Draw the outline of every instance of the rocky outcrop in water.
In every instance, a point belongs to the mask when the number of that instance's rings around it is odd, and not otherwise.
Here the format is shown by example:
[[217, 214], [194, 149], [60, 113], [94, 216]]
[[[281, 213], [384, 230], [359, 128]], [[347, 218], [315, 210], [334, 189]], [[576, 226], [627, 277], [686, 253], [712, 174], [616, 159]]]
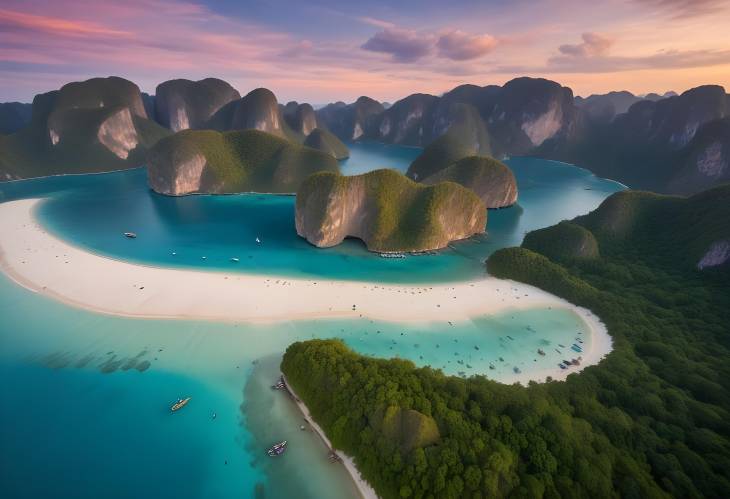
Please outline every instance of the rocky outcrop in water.
[[248, 192], [295, 193], [304, 179], [316, 172], [339, 172], [339, 165], [332, 156], [298, 144], [274, 135], [256, 130], [221, 132], [206, 130], [186, 130], [161, 140], [148, 154], [148, 181], [151, 188], [161, 194], [176, 196], [197, 193], [215, 194]]
[[[440, 170], [424, 178], [421, 182], [428, 185], [436, 184], [440, 182], [449, 181], [457, 183], [475, 192], [484, 203], [487, 208], [501, 208], [513, 205], [517, 202], [518, 193], [516, 180], [510, 168], [503, 163], [492, 158], [481, 156], [471, 156], [463, 158]], [[408, 176], [416, 174], [409, 169]]]
[[175, 132], [191, 128], [203, 128], [214, 114], [227, 104], [241, 98], [240, 93], [225, 81], [213, 78], [207, 78], [199, 81], [180, 79], [166, 81], [157, 86], [154, 102], [156, 119], [159, 123]]
[[331, 173], [316, 174], [306, 179], [297, 192], [296, 211], [296, 232], [317, 247], [329, 247], [339, 244], [347, 237], [361, 238], [369, 250], [381, 252], [398, 251], [425, 251], [443, 248], [450, 242], [484, 232], [487, 214], [485, 206], [474, 193], [452, 182], [445, 182], [430, 186], [415, 183], [399, 173], [391, 170], [377, 170], [360, 176], [343, 176]]

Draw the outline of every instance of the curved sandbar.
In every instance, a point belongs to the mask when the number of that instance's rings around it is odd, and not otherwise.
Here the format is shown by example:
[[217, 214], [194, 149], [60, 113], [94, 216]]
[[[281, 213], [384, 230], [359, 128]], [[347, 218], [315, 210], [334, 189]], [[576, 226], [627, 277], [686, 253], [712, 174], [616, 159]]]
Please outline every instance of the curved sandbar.
[[611, 349], [611, 339], [601, 321], [591, 312], [529, 285], [489, 277], [467, 282], [427, 285], [398, 285], [314, 279], [294, 279], [283, 277], [161, 268], [129, 263], [97, 255], [75, 247], [51, 235], [36, 221], [33, 212], [40, 198], [0, 203], [0, 264], [4, 272], [22, 286], [72, 305], [107, 314], [145, 318], [177, 318], [240, 322], [275, 322], [302, 319], [367, 317], [371, 319], [405, 323], [458, 322], [474, 317], [514, 310], [552, 307], [573, 310], [585, 323], [592, 338], [582, 354], [583, 361], [580, 367], [534, 370], [513, 375], [512, 382], [543, 381], [548, 376], [560, 380], [586, 366], [598, 363]]

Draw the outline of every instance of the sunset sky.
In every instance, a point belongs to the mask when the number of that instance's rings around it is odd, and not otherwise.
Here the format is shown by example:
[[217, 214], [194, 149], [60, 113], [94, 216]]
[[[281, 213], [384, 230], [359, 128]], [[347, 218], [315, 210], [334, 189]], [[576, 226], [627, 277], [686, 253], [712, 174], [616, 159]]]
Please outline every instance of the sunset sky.
[[573, 89], [577, 96], [626, 89], [635, 93], [681, 91], [701, 84], [714, 83], [730, 88], [730, 0], [447, 0], [363, 0], [355, 2], [336, 0], [185, 1], [171, 0], [45, 0], [1, 0], [0, 5], [0, 101], [30, 101], [36, 93], [55, 89], [67, 82], [97, 76], [119, 75], [136, 82], [143, 91], [153, 92], [157, 83], [174, 78], [200, 79], [211, 75], [227, 80], [243, 94], [261, 85], [274, 90], [280, 101], [297, 100], [318, 104], [336, 100], [351, 101], [362, 94], [391, 102], [416, 91], [439, 94], [461, 83], [500, 84], [519, 75], [551, 78]]

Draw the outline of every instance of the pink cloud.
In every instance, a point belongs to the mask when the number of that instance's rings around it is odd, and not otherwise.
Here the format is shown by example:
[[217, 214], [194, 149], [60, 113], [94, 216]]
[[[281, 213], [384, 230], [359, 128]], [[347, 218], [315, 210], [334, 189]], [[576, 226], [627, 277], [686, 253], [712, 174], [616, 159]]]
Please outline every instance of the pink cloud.
[[440, 56], [459, 61], [475, 59], [483, 56], [489, 53], [497, 46], [498, 42], [496, 38], [488, 34], [480, 35], [471, 35], [459, 30], [454, 30], [441, 36], [437, 43]]
[[83, 36], [87, 37], [100, 36], [120, 36], [127, 37], [131, 34], [127, 31], [111, 29], [99, 24], [95, 23], [37, 15], [4, 9], [0, 9], [0, 26], [6, 29], [19, 29], [45, 32], [50, 34], [53, 33], [64, 36]]
[[575, 45], [566, 44], [559, 47], [559, 51], [566, 56], [581, 57], [588, 57], [601, 56], [606, 54], [615, 41], [614, 39], [603, 34], [591, 32], [582, 33], [583, 42]]

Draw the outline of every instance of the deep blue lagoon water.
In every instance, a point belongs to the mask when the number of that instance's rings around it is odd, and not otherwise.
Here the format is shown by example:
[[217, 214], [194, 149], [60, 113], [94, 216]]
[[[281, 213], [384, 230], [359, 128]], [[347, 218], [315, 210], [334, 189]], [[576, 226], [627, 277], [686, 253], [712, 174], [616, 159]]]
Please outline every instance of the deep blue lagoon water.
[[[555, 346], [569, 343], [584, 330], [579, 317], [561, 310], [532, 310], [482, 317], [456, 324], [428, 323], [405, 326], [366, 319], [302, 321], [260, 325], [173, 320], [143, 320], [107, 316], [73, 308], [21, 288], [0, 273], [0, 496], [9, 498], [42, 497], [75, 498], [213, 498], [246, 497], [348, 498], [357, 495], [342, 466], [328, 463], [323, 445], [311, 432], [298, 430], [302, 419], [291, 402], [269, 387], [277, 377], [280, 358], [287, 345], [297, 340], [338, 337], [363, 354], [381, 357], [398, 356], [454, 374], [484, 374], [496, 380], [508, 379], [515, 366], [525, 372], [547, 368], [562, 360]], [[524, 232], [587, 212], [621, 186], [569, 165], [517, 157], [510, 162], [520, 185], [520, 206], [491, 212], [486, 236], [459, 243], [437, 255], [394, 261], [371, 255], [355, 240], [329, 250], [318, 250], [294, 235], [292, 197], [251, 195], [168, 198], [149, 192], [142, 169], [110, 174], [58, 177], [0, 184], [0, 201], [31, 197], [48, 197], [40, 211], [41, 221], [60, 237], [98, 253], [128, 260], [171, 266], [233, 270], [281, 275], [398, 282], [470, 279], [484, 273], [482, 260], [497, 248], [520, 243]], [[418, 149], [357, 143], [342, 170], [351, 175], [382, 166], [404, 171]], [[268, 459], [263, 450], [279, 439], [288, 439], [292, 446], [279, 460]], [[171, 415], [169, 405], [180, 396], [192, 396], [189, 406]], [[131, 230], [140, 236], [132, 242], [120, 234]], [[537, 347], [549, 352], [545, 358], [536, 355]], [[241, 259], [237, 265], [228, 261], [233, 255]]]

